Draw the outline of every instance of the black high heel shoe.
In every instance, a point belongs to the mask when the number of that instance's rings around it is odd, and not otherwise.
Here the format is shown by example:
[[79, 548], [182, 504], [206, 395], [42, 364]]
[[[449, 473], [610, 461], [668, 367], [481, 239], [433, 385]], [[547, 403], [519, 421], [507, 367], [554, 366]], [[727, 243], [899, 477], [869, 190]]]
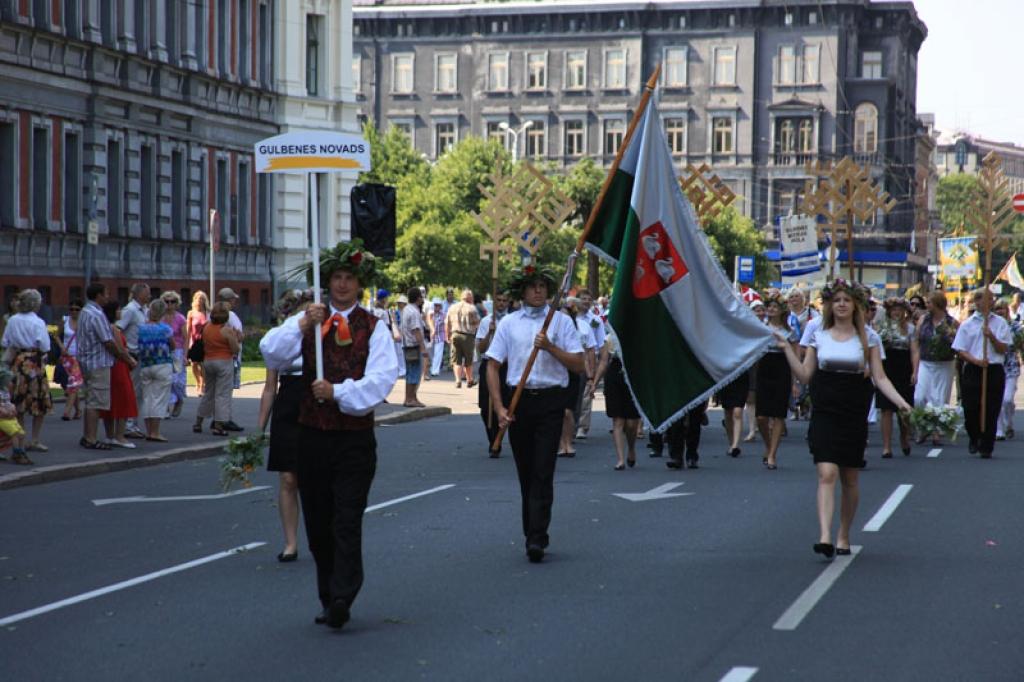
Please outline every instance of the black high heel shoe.
[[847, 556], [851, 555], [851, 549], [848, 547], [842, 548], [844, 547], [836, 547], [835, 552], [836, 556]]
[[836, 551], [834, 545], [829, 543], [815, 543], [813, 546], [813, 551], [818, 554], [822, 554], [825, 558], [830, 559], [834, 556]]
[[911, 448], [912, 447], [908, 446], [902, 448], [902, 452], [904, 456], [909, 456], [911, 453]]

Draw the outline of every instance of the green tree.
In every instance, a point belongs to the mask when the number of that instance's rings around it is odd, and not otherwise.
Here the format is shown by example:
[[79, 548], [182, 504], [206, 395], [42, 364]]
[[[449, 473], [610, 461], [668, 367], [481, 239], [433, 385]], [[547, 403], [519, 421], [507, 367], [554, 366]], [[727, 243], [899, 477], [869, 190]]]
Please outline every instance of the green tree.
[[712, 250], [719, 259], [725, 272], [731, 279], [734, 275], [735, 257], [738, 255], [755, 256], [755, 286], [759, 288], [767, 285], [770, 280], [768, 262], [764, 255], [765, 241], [762, 232], [757, 229], [751, 219], [742, 215], [735, 207], [729, 206], [708, 223], [705, 232]]
[[980, 196], [980, 185], [976, 176], [960, 173], [945, 176], [939, 180], [936, 191], [936, 201], [944, 235], [961, 234], [965, 235], [971, 233], [966, 217], [970, 211], [971, 203]]
[[371, 162], [372, 170], [359, 174], [358, 183], [378, 183], [397, 187], [411, 176], [421, 180], [429, 178], [430, 167], [428, 163], [412, 145], [410, 139], [400, 128], [393, 126], [383, 135], [374, 126], [367, 122], [363, 128], [363, 136], [370, 145]]

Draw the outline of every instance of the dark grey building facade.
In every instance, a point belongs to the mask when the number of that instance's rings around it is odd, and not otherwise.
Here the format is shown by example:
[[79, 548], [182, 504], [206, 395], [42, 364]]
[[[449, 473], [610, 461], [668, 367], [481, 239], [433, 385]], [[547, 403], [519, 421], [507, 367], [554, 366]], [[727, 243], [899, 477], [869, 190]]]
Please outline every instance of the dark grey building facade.
[[589, 3], [583, 2], [433, 3], [356, 0], [354, 10], [355, 87], [362, 114], [384, 128], [398, 125], [408, 132], [417, 148], [432, 159], [466, 135], [493, 136], [515, 147], [515, 153], [567, 167], [586, 156], [608, 165], [614, 157], [647, 77], [659, 62], [663, 65], [657, 101], [671, 150], [681, 165], [707, 163], [737, 192], [740, 209], [773, 236], [776, 218], [798, 210], [806, 178], [805, 162], [853, 155], [900, 204], [892, 213], [856, 227], [857, 250], [865, 255], [863, 277], [897, 281], [905, 277], [899, 270], [924, 268], [924, 260], [908, 253], [914, 220], [917, 54], [927, 32], [911, 2], [869, 2], [865, 0], [730, 0]]
[[[146, 280], [155, 288], [188, 292], [208, 288], [209, 209], [218, 210], [220, 249], [216, 256], [217, 286], [232, 286], [241, 294], [243, 306], [269, 303], [272, 253], [270, 222], [272, 185], [254, 172], [253, 143], [278, 132], [272, 83], [273, 0], [82, 0], [71, 2], [0, 0], [0, 279], [6, 299], [20, 287], [42, 288], [47, 304], [61, 310], [70, 297], [81, 296], [87, 258], [94, 255], [94, 275], [124, 297], [131, 281]], [[86, 228], [93, 220], [98, 228], [98, 243], [89, 254]]]

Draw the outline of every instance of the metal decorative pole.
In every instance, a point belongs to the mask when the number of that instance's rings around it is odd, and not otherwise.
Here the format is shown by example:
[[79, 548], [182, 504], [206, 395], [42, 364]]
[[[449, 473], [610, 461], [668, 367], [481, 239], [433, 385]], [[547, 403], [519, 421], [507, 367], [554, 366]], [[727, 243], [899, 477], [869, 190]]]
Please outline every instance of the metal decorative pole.
[[[561, 286], [554, 296], [540, 332], [542, 335], [546, 333], [563, 297], [567, 292], [572, 283], [574, 266], [584, 247], [590, 232], [603, 205], [608, 190], [621, 162], [622, 156], [628, 147], [636, 128], [640, 121], [656, 86], [661, 70], [660, 62], [648, 80], [636, 110], [603, 184], [597, 199], [574, 249], [568, 260], [566, 272]], [[538, 347], [533, 347], [510, 403], [508, 410], [510, 418], [514, 414], [523, 390], [531, 372], [539, 351]], [[491, 449], [497, 449], [503, 438], [505, 427], [499, 427], [499, 431]]]

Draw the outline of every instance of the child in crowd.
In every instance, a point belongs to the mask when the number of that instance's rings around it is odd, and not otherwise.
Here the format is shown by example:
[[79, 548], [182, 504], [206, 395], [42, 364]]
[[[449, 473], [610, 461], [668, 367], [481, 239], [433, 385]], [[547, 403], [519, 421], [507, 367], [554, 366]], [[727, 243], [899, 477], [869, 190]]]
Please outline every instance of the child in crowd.
[[[34, 464], [25, 453], [23, 440], [25, 433], [17, 418], [17, 409], [11, 401], [9, 390], [10, 384], [14, 376], [12, 372], [5, 366], [0, 365], [0, 453], [4, 452], [13, 445], [11, 461], [17, 464], [29, 465]], [[7, 459], [1, 454], [0, 454], [0, 459]]]

